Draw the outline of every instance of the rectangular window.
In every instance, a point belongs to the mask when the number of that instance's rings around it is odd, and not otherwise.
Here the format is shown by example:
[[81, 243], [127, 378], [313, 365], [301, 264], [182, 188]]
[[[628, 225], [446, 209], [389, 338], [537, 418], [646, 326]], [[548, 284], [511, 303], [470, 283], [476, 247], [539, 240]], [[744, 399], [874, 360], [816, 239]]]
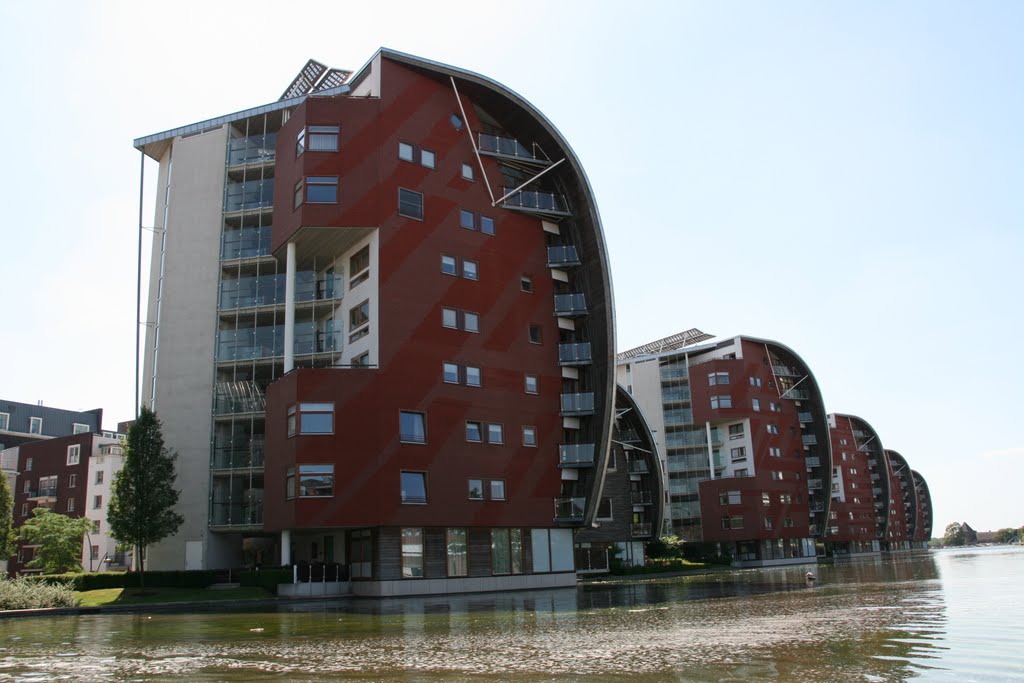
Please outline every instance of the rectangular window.
[[334, 465], [298, 465], [299, 477], [299, 497], [333, 497]]
[[339, 126], [312, 125], [308, 127], [309, 135], [309, 151], [338, 151], [338, 140]]
[[80, 445], [68, 445], [66, 464], [69, 466], [78, 465], [80, 461]]
[[93, 527], [93, 532], [96, 533], [100, 533], [101, 531], [101, 520], [94, 520], [92, 521]]
[[792, 503], [792, 498], [791, 494], [779, 494], [779, 502], [783, 504], [788, 504]]
[[334, 403], [300, 403], [298, 407], [298, 434], [333, 434]]
[[99, 551], [100, 549], [98, 545], [91, 545], [91, 560], [96, 560], [100, 559], [100, 555]]
[[471, 442], [478, 443], [483, 441], [482, 430], [481, 423], [476, 421], [466, 421], [466, 441]]
[[349, 314], [349, 342], [352, 343], [369, 334], [370, 308], [368, 300], [365, 300], [350, 309]]
[[401, 502], [411, 504], [427, 504], [426, 472], [413, 472], [403, 471], [401, 474]]
[[533, 281], [531, 277], [523, 275], [520, 280], [521, 291], [528, 293], [532, 293], [534, 291], [533, 286]]
[[95, 484], [102, 484], [104, 481], [104, 470], [97, 470], [95, 473]]
[[771, 475], [772, 480], [780, 481], [783, 480], [783, 473], [780, 471], [773, 471], [772, 470]]
[[458, 313], [456, 309], [446, 308], [442, 308], [442, 321], [443, 327], [454, 329], [458, 329]]
[[765, 529], [770, 530], [774, 528], [773, 521], [771, 518], [765, 518], [763, 519], [764, 527]]
[[441, 273], [449, 275], [457, 275], [457, 261], [455, 257], [446, 255], [441, 255]]
[[399, 188], [398, 195], [398, 213], [403, 216], [419, 220], [423, 220], [424, 210], [423, 194], [403, 188]]
[[728, 430], [730, 440], [742, 439], [744, 436], [744, 424], [732, 424], [734, 425], [729, 425]]
[[504, 443], [503, 438], [503, 425], [492, 423], [487, 424], [488, 436], [488, 443], [500, 445]]
[[287, 433], [288, 437], [294, 436], [297, 432], [297, 405], [292, 405], [287, 408]]
[[468, 485], [468, 498], [471, 500], [484, 500], [483, 481], [482, 479], [469, 479], [467, 483]]
[[465, 366], [465, 380], [467, 386], [480, 387], [482, 383], [481, 371], [479, 367], [469, 366]]
[[79, 423], [73, 423], [73, 433], [75, 435], [88, 432], [90, 429], [88, 425]]
[[75, 488], [77, 484], [77, 474], [70, 474], [68, 478], [68, 488]]
[[759, 399], [754, 398], [753, 400], [752, 398], [752, 409], [759, 412], [760, 410], [760, 404]]
[[9, 413], [0, 413], [0, 431], [9, 431], [9, 420], [10, 418]]
[[424, 555], [423, 542], [423, 528], [401, 528], [401, 550], [402, 578], [423, 578], [423, 559]]
[[528, 338], [530, 343], [535, 344], [542, 344], [542, 328], [540, 325], [530, 324], [528, 330]]
[[844, 447], [848, 443], [846, 438], [841, 438], [840, 441], [840, 445], [844, 445]]
[[426, 442], [426, 417], [424, 413], [407, 411], [400, 411], [400, 440], [405, 443], [419, 443], [421, 444]]
[[472, 211], [461, 209], [460, 212], [460, 227], [472, 230], [476, 229], [475, 215]]
[[505, 574], [517, 574], [522, 572], [522, 534], [521, 529], [492, 529], [491, 533], [492, 539], [492, 574], [498, 575]]
[[321, 204], [330, 203], [337, 203], [338, 177], [334, 176], [311, 176], [306, 178], [306, 202], [311, 203]]
[[781, 409], [781, 404], [773, 402], [770, 402], [770, 411], [775, 412], [781, 412], [782, 408]]
[[43, 418], [39, 417], [30, 417], [30, 422], [29, 433], [32, 434], [41, 435], [42, 433]]
[[735, 462], [736, 461], [740, 461], [746, 459], [745, 447], [738, 447], [736, 448], [731, 448], [730, 451], [731, 460]]
[[612, 499], [608, 497], [605, 497], [600, 500], [596, 515], [596, 520], [609, 521], [613, 519]]
[[480, 229], [483, 234], [492, 235], [492, 237], [495, 233], [495, 224], [494, 219], [486, 216], [480, 216]]
[[398, 155], [401, 160], [410, 162], [414, 161], [414, 149], [413, 145], [403, 142], [398, 142]]
[[296, 209], [302, 205], [304, 196], [304, 184], [302, 179], [295, 184], [294, 189], [294, 193], [293, 208]]
[[770, 505], [771, 501], [770, 493], [764, 492], [762, 494], [762, 504], [765, 505]]
[[432, 169], [436, 168], [436, 157], [434, 152], [426, 149], [421, 149], [420, 162], [422, 166]]
[[462, 178], [470, 181], [474, 181], [474, 169], [472, 165], [467, 163], [461, 163], [461, 172]]
[[794, 525], [792, 518], [786, 517], [785, 519], [784, 517], [784, 522], [783, 526], [786, 528], [792, 528]]
[[762, 382], [761, 378], [751, 376], [749, 379], [750, 385], [756, 387], [762, 387]]
[[296, 484], [295, 467], [288, 467], [286, 471], [285, 489], [286, 499], [292, 499], [296, 497]]
[[453, 577], [468, 576], [468, 570], [467, 530], [464, 528], [448, 528], [446, 532], [447, 564], [447, 572], [449, 577]]
[[781, 449], [777, 447], [769, 447], [769, 453], [770, 457], [774, 457], [778, 458], [781, 457]]
[[21, 511], [21, 515], [24, 516], [28, 516], [29, 512], [29, 507], [28, 503], [23, 503], [23, 505]]
[[729, 384], [729, 374], [725, 372], [708, 373], [708, 382], [709, 386]]
[[749, 476], [747, 468], [741, 468], [735, 470], [734, 475], [736, 477], [744, 477]]
[[715, 409], [722, 408], [732, 408], [731, 396], [728, 395], [710, 396], [711, 408]]
[[490, 481], [490, 498], [493, 500], [505, 500], [505, 481], [503, 480], [494, 479]]
[[740, 504], [741, 500], [741, 491], [724, 491], [719, 493], [719, 501], [721, 505]]
[[351, 368], [364, 368], [369, 367], [370, 363], [370, 359], [369, 352], [365, 352], [351, 360], [350, 365]]
[[100, 509], [102, 506], [102, 495], [95, 495], [93, 502], [93, 509]]
[[67, 501], [67, 512], [74, 512], [75, 510], [75, 499], [70, 497]]
[[536, 447], [537, 443], [536, 428], [533, 426], [523, 426], [522, 430], [523, 440], [523, 446], [530, 447]]
[[463, 314], [464, 318], [464, 328], [466, 332], [479, 333], [479, 317], [478, 313], [466, 312]]
[[526, 374], [524, 378], [524, 389], [527, 394], [539, 394], [539, 380], [537, 375]]
[[730, 529], [743, 529], [744, 525], [743, 516], [732, 516], [730, 519]]
[[464, 278], [472, 280], [478, 280], [478, 273], [477, 262], [467, 259], [463, 261], [462, 273]]
[[370, 257], [369, 250], [369, 245], [363, 247], [349, 258], [350, 266], [349, 270], [351, 277], [349, 285], [350, 290], [365, 281], [369, 278]]
[[33, 458], [29, 457], [26, 460], [25, 470], [30, 472], [33, 468]]
[[305, 151], [305, 141], [306, 131], [304, 127], [298, 131], [296, 139], [295, 156], [298, 157]]
[[458, 384], [460, 381], [459, 365], [453, 363], [443, 362], [443, 382], [451, 384]]
[[779, 430], [777, 424], [767, 424], [766, 429], [769, 434], [779, 434]]

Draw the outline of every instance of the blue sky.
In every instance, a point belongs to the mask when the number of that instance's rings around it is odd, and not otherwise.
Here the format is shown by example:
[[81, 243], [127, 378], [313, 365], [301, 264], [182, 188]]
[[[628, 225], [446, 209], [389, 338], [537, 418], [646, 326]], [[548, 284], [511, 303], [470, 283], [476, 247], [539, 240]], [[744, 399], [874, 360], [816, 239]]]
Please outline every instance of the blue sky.
[[[1024, 524], [1017, 492], [1024, 478], [1024, 439], [1020, 425], [1024, 224], [1024, 40], [1024, 5], [1014, 2], [888, 2], [583, 3], [317, 3], [233, 3], [7, 3], [0, 7], [0, 78], [9, 105], [0, 110], [8, 153], [1, 170], [7, 225], [0, 261], [8, 315], [0, 331], [0, 350], [7, 361], [0, 386], [3, 398], [80, 409], [103, 407], [110, 427], [133, 411], [135, 268], [139, 157], [132, 138], [275, 100], [309, 57], [340, 67], [359, 68], [381, 44], [485, 74], [516, 90], [544, 111], [575, 148], [597, 193], [612, 260], [620, 350], [694, 326], [719, 335], [747, 334], [777, 339], [795, 349], [814, 368], [829, 410], [864, 417], [929, 480], [935, 501], [936, 533], [949, 521], [966, 520], [978, 529]], [[151, 224], [153, 186], [149, 186], [145, 221]]]

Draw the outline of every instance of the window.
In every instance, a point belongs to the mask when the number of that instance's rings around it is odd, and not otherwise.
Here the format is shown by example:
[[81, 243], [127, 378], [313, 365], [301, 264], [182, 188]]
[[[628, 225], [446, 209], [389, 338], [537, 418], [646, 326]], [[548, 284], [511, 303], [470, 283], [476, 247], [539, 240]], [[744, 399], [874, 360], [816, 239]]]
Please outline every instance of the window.
[[411, 472], [403, 471], [401, 474], [401, 502], [409, 504], [425, 504], [427, 501], [426, 472]]
[[356, 306], [352, 307], [349, 312], [349, 342], [353, 343], [369, 334], [369, 329], [370, 311], [369, 300], [365, 300]]
[[289, 407], [287, 413], [287, 425], [288, 435], [293, 436], [297, 434], [333, 434], [333, 423], [334, 403], [301, 403]]
[[309, 151], [338, 151], [338, 140], [339, 126], [312, 125], [308, 127], [309, 135]]
[[39, 417], [30, 417], [30, 422], [29, 433], [34, 434], [41, 435], [42, 433], [43, 418]]
[[779, 494], [779, 502], [782, 504], [789, 504], [792, 502], [792, 498], [791, 494]]
[[761, 378], [751, 376], [749, 379], [750, 386], [758, 387], [762, 387], [762, 382]]
[[0, 431], [7, 431], [9, 428], [9, 417], [10, 419], [9, 413], [0, 413]]
[[719, 493], [719, 499], [720, 505], [740, 504], [741, 500], [741, 491], [723, 491]]
[[423, 528], [402, 528], [401, 533], [401, 552], [402, 578], [423, 578]]
[[769, 447], [769, 453], [770, 457], [774, 457], [779, 458], [781, 457], [781, 449], [777, 447]]
[[21, 515], [24, 516], [28, 516], [29, 512], [29, 508], [28, 503], [23, 503], [23, 505], [21, 511]]
[[305, 141], [306, 131], [304, 127], [298, 131], [296, 139], [296, 143], [295, 154], [297, 158], [304, 152], [305, 148]]
[[755, 411], [760, 411], [760, 406], [759, 399], [754, 398], [753, 400], [752, 398], [752, 409]]
[[480, 229], [482, 233], [493, 236], [495, 233], [495, 223], [493, 219], [489, 217], [485, 216], [480, 216]]
[[522, 529], [491, 529], [491, 558], [493, 574], [518, 574], [523, 572], [522, 559]]
[[460, 383], [460, 377], [459, 366], [453, 363], [443, 362], [443, 380], [445, 383], [456, 384]]
[[468, 479], [468, 496], [470, 500], [484, 500], [485, 498], [483, 488], [483, 479]]
[[710, 399], [712, 409], [725, 408], [732, 408], [731, 396], [727, 395], [720, 395], [718, 396], [711, 396]]
[[739, 447], [735, 448], [731, 448], [730, 451], [731, 461], [741, 461], [746, 459], [745, 447]]
[[294, 198], [293, 203], [293, 209], [296, 209], [303, 204], [304, 190], [304, 184], [302, 180], [300, 180], [295, 184], [293, 194]]
[[476, 313], [464, 312], [463, 317], [463, 327], [465, 331], [476, 333], [479, 333], [479, 315]]
[[472, 280], [478, 280], [478, 269], [477, 262], [467, 259], [463, 261], [462, 268], [462, 273], [464, 278]]
[[26, 459], [25, 470], [30, 472], [33, 468], [33, 458], [29, 457], [27, 458]]
[[533, 281], [531, 277], [523, 275], [520, 280], [521, 287], [521, 291], [528, 293], [532, 293], [534, 290], [533, 285]]
[[732, 516], [730, 517], [722, 517], [721, 520], [722, 529], [728, 530], [731, 529], [744, 529], [743, 516]]
[[749, 476], [747, 468], [741, 468], [735, 470], [734, 475], [736, 477], [745, 477]]
[[529, 342], [535, 344], [542, 344], [542, 328], [540, 325], [532, 324], [529, 325], [528, 334]]
[[487, 428], [487, 437], [488, 443], [493, 444], [500, 445], [504, 443], [503, 438], [503, 425], [495, 423], [488, 423]]
[[77, 484], [77, 474], [70, 474], [68, 478], [68, 488], [75, 488]]
[[95, 473], [95, 479], [94, 484], [102, 484], [104, 481], [104, 470], [97, 470]]
[[420, 162], [422, 166], [433, 169], [436, 168], [436, 157], [434, 152], [426, 149], [421, 149], [421, 155]]
[[460, 321], [462, 329], [468, 332], [479, 333], [479, 315], [476, 313], [448, 308], [442, 308], [442, 323], [443, 327], [451, 329], [460, 329]]
[[426, 418], [425, 413], [406, 411], [400, 411], [400, 441], [406, 443], [426, 443], [426, 434], [425, 430]]
[[461, 163], [461, 174], [462, 178], [470, 181], [474, 181], [474, 169], [472, 165], [468, 163]]
[[23, 486], [23, 493], [29, 493], [31, 490], [31, 480], [25, 480]]
[[470, 442], [482, 442], [483, 440], [481, 423], [476, 421], [466, 421], [466, 440]]
[[764, 492], [762, 494], [762, 504], [765, 505], [770, 505], [771, 501], [770, 493]]
[[779, 430], [777, 424], [767, 424], [766, 429], [769, 434], [775, 434], [775, 435], [779, 434]]
[[443, 327], [454, 329], [458, 329], [458, 313], [456, 309], [444, 308], [442, 310], [442, 321]]
[[403, 188], [399, 188], [398, 195], [398, 213], [403, 216], [419, 220], [423, 220], [424, 212], [423, 194]]
[[93, 502], [93, 508], [98, 509], [102, 507], [102, 495], [95, 495]]
[[74, 512], [75, 510], [75, 500], [74, 498], [70, 498], [67, 500], [67, 504], [66, 508], [67, 512]]
[[725, 372], [708, 373], [708, 382], [709, 386], [729, 384], [729, 374]]
[[846, 438], [841, 438], [840, 441], [840, 445], [847, 445], [848, 442]]
[[80, 461], [80, 453], [81, 445], [69, 445], [67, 449], [66, 464], [69, 466], [78, 465]]
[[734, 425], [729, 425], [728, 430], [730, 440], [742, 439], [744, 436], [744, 424], [732, 424]]
[[432, 169], [436, 168], [436, 156], [434, 152], [430, 150], [418, 147], [408, 143], [399, 141], [398, 146], [398, 155], [400, 160], [416, 163], [417, 157], [422, 166]]
[[413, 145], [399, 141], [399, 159], [410, 162], [414, 161], [414, 149]]
[[370, 363], [370, 359], [369, 352], [365, 352], [351, 360], [350, 365], [351, 368], [364, 368], [368, 367]]
[[779, 471], [771, 471], [771, 476], [772, 480], [780, 481], [783, 480], [783, 473]]
[[768, 530], [770, 530], [774, 528], [773, 520], [767, 517], [763, 519], [764, 528]]
[[461, 209], [460, 212], [460, 227], [466, 228], [471, 230], [475, 230], [476, 221], [475, 220], [475, 215], [472, 211]]
[[481, 375], [481, 371], [479, 367], [467, 366], [465, 368], [466, 386], [480, 387], [482, 382]]
[[101, 520], [92, 520], [93, 528], [94, 529], [92, 529], [94, 533], [100, 533], [101, 529]]
[[447, 564], [447, 572], [449, 577], [468, 576], [468, 568], [467, 533], [466, 528], [448, 528], [446, 532]]
[[73, 433], [75, 435], [88, 432], [90, 429], [89, 425], [78, 423], [73, 423]]
[[600, 500], [596, 515], [596, 520], [609, 521], [613, 519], [612, 501], [610, 497], [605, 497]]
[[535, 426], [523, 426], [522, 430], [523, 440], [523, 446], [530, 447], [536, 447], [537, 443], [536, 430]]
[[794, 525], [792, 518], [786, 517], [783, 521], [783, 526], [786, 528], [792, 528]]
[[311, 176], [306, 178], [305, 182], [306, 186], [306, 201], [309, 203], [337, 203], [338, 177], [334, 176]]
[[299, 465], [298, 470], [299, 477], [298, 481], [300, 497], [328, 497], [333, 496], [334, 470], [334, 465]]
[[355, 287], [365, 281], [369, 278], [370, 257], [369, 250], [369, 245], [363, 247], [350, 257], [349, 269], [351, 276], [349, 285], [350, 289]]
[[457, 275], [457, 261], [455, 257], [446, 255], [441, 255], [441, 273], [449, 275]]
[[524, 376], [524, 389], [527, 394], [539, 394], [539, 380], [537, 375], [528, 374]]
[[773, 402], [770, 402], [770, 411], [775, 412], [781, 412], [782, 408], [781, 409], [781, 404]]
[[286, 499], [293, 499], [296, 495], [296, 486], [295, 467], [288, 467], [286, 471], [285, 489]]
[[455, 130], [461, 130], [463, 123], [461, 118], [456, 114], [452, 113], [449, 118], [449, 122]]

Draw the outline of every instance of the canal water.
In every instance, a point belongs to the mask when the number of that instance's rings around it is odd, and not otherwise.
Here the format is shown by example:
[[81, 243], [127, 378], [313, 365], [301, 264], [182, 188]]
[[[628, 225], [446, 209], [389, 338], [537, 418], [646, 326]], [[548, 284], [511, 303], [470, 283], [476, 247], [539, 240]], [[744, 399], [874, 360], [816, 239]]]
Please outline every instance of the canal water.
[[[275, 611], [190, 614], [148, 613], [0, 620], [0, 680], [190, 680], [221, 681], [283, 680], [462, 681], [610, 681], [625, 678], [652, 681], [1024, 681], [1024, 547], [945, 550], [909, 557], [825, 566], [733, 571], [698, 577], [638, 581], [628, 584], [593, 584], [572, 590], [422, 599], [362, 600], [284, 606]], [[819, 578], [809, 585], [803, 576], [810, 568]]]

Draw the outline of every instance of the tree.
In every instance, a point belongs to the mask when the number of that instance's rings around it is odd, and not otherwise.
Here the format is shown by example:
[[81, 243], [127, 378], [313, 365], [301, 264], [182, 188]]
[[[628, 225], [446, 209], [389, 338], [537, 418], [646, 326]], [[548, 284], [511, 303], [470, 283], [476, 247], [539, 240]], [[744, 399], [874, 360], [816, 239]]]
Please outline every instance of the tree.
[[943, 542], [944, 546], [963, 546], [965, 542], [965, 537], [963, 527], [958, 523], [952, 523], [946, 526]]
[[6, 560], [17, 551], [16, 541], [17, 535], [13, 527], [13, 498], [6, 473], [0, 473], [0, 560]]
[[113, 480], [111, 498], [107, 514], [107, 521], [111, 534], [116, 540], [133, 548], [139, 571], [144, 570], [146, 547], [175, 533], [184, 520], [182, 516], [172, 510], [179, 500], [179, 492], [174, 488], [176, 455], [165, 448], [160, 424], [155, 412], [143, 407], [139, 416], [127, 433], [124, 464]]
[[48, 573], [61, 573], [69, 571], [81, 571], [82, 541], [84, 534], [93, 527], [89, 519], [81, 517], [70, 517], [53, 511], [47, 508], [38, 507], [33, 510], [33, 517], [26, 521], [21, 527], [30, 543], [38, 545], [34, 557], [27, 566], [33, 568], [39, 568]]

